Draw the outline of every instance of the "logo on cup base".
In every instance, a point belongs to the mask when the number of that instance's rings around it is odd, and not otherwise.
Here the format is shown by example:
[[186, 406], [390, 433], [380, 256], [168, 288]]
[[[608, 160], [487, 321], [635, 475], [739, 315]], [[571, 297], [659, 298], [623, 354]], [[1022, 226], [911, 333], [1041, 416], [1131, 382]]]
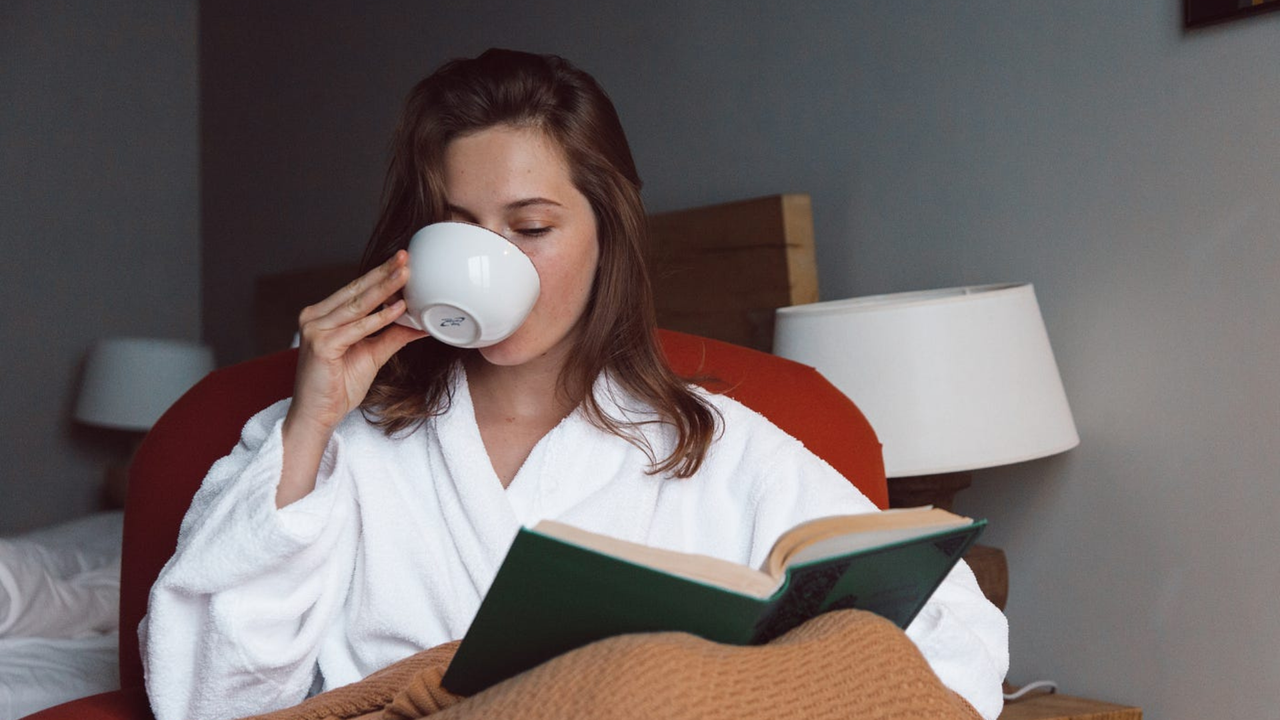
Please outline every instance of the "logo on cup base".
[[440, 322], [440, 327], [457, 327], [462, 325], [466, 320], [466, 318], [462, 316], [458, 316], [460, 317], [445, 318]]

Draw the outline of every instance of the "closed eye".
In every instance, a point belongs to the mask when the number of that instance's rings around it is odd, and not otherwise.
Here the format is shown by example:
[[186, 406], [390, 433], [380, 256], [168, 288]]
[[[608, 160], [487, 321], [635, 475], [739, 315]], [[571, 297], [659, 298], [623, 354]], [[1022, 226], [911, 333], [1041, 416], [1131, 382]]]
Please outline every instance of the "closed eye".
[[514, 231], [524, 237], [540, 237], [545, 235], [551, 231], [553, 227], [547, 226], [546, 227], [528, 228], [519, 228]]

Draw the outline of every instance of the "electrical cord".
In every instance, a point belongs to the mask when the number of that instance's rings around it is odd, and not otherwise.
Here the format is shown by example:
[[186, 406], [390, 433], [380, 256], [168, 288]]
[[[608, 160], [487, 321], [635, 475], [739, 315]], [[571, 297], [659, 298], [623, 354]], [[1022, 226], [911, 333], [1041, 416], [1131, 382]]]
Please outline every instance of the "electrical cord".
[[1047, 693], [1051, 694], [1057, 692], [1058, 687], [1055, 682], [1047, 680], [1040, 680], [1028, 684], [1013, 693], [1004, 693], [1004, 700], [1007, 702], [1013, 702], [1021, 699], [1031, 692], [1039, 690], [1043, 690]]

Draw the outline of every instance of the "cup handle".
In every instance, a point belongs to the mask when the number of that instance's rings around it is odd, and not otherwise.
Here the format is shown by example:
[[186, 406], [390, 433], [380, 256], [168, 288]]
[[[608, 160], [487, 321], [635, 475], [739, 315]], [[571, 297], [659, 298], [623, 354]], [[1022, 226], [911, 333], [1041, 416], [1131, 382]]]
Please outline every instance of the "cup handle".
[[409, 327], [413, 329], [423, 331], [424, 329], [413, 315], [413, 314], [406, 310], [406, 312], [402, 313], [393, 323]]

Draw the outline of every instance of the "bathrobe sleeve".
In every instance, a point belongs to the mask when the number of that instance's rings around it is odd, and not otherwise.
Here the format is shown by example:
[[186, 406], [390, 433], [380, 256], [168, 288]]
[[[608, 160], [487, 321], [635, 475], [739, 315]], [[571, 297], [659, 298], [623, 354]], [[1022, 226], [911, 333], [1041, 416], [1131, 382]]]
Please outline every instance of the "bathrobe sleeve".
[[[1008, 630], [1006, 618], [982, 593], [970, 568], [961, 560], [906, 630], [943, 683], [966, 699], [984, 718], [995, 719], [1003, 708], [1002, 682], [1008, 669]], [[876, 507], [833, 468], [794, 441], [773, 452], [766, 471], [757, 476], [755, 505], [756, 511], [751, 558], [752, 567], [760, 567], [772, 544], [784, 531], [804, 521], [830, 515], [877, 511]]]
[[343, 468], [341, 427], [326, 448], [315, 491], [280, 510], [274, 505], [282, 464], [281, 424], [289, 406], [287, 400], [265, 409], [248, 422], [235, 449], [211, 468], [182, 522], [175, 554], [164, 567], [152, 589], [140, 635], [148, 696], [158, 720], [196, 720], [238, 717], [292, 705], [304, 699], [315, 680], [317, 657], [325, 632], [338, 615], [348, 592], [359, 532], [351, 482]]

